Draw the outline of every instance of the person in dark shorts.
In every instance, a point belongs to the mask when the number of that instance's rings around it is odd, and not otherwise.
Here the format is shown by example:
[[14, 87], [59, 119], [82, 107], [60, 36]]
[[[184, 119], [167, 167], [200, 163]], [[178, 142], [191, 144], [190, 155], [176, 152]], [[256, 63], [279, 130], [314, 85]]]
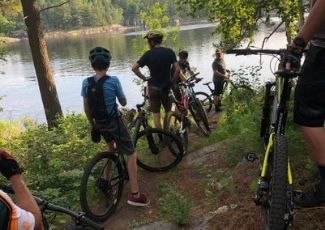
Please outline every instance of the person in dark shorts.
[[[160, 31], [149, 31], [144, 38], [147, 39], [150, 50], [144, 53], [140, 59], [133, 65], [132, 70], [137, 76], [143, 80], [148, 80], [148, 88], [150, 109], [153, 114], [155, 127], [157, 128], [161, 128], [161, 121], [160, 110], [162, 104], [167, 114], [171, 109], [171, 102], [168, 95], [171, 87], [177, 80], [180, 70], [174, 51], [172, 49], [163, 47], [162, 45], [163, 35]], [[142, 74], [139, 68], [145, 66], [149, 67], [150, 74], [150, 78], [148, 79]], [[172, 77], [171, 72], [172, 66], [175, 70]]]
[[212, 64], [213, 75], [214, 91], [214, 96], [215, 112], [220, 112], [221, 110], [221, 104], [220, 95], [222, 94], [223, 90], [224, 83], [228, 78], [226, 74], [226, 70], [225, 63], [223, 58], [223, 54], [221, 49], [217, 48], [215, 51], [215, 55], [216, 57]]
[[305, 207], [313, 207], [325, 204], [325, 130], [324, 126], [325, 116], [325, 13], [325, 0], [318, 0], [314, 5], [304, 25], [298, 35], [288, 47], [287, 52], [284, 58], [284, 68], [289, 62], [293, 68], [299, 68], [302, 54], [308, 42], [310, 42], [310, 44], [302, 70], [301, 76], [299, 76], [295, 92], [294, 115], [294, 121], [300, 125], [304, 138], [311, 150], [310, 154], [315, 161], [318, 167], [320, 176], [320, 183], [316, 186], [314, 191], [309, 193], [305, 193], [300, 197], [295, 198], [295, 203], [300, 206]]
[[[124, 94], [119, 80], [116, 76], [108, 75], [107, 72], [109, 68], [111, 59], [110, 51], [101, 47], [96, 47], [89, 52], [89, 59], [95, 72], [94, 76], [85, 79], [82, 84], [82, 90], [81, 94], [83, 98], [84, 106], [84, 110], [91, 127], [91, 134], [93, 142], [99, 142], [102, 135], [111, 150], [111, 152], [115, 142], [117, 153], [127, 155], [127, 167], [129, 175], [130, 187], [131, 193], [128, 199], [127, 203], [136, 206], [145, 206], [149, 204], [149, 201], [146, 196], [138, 191], [136, 155], [133, 142], [123, 121], [116, 101], [116, 97], [123, 107], [127, 104], [126, 98]], [[107, 181], [103, 177], [99, 186], [104, 187], [108, 185]]]

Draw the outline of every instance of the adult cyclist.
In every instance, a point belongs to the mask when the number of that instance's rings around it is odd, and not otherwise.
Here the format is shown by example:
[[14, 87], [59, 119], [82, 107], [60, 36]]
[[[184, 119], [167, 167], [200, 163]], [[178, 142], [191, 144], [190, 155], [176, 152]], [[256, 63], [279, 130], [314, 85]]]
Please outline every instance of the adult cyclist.
[[[168, 95], [171, 87], [177, 80], [179, 76], [180, 68], [173, 50], [162, 46], [162, 43], [164, 35], [159, 31], [149, 31], [144, 37], [147, 41], [150, 49], [142, 55], [140, 59], [133, 65], [132, 70], [138, 77], [145, 81], [148, 80], [148, 85], [149, 99], [150, 109], [153, 114], [155, 127], [157, 128], [161, 128], [161, 121], [160, 110], [162, 104], [167, 114], [171, 109], [171, 102]], [[139, 68], [144, 66], [148, 66], [150, 73], [150, 77], [149, 79], [141, 73]], [[174, 68], [173, 76], [171, 76], [171, 69]]]
[[7, 194], [0, 189], [0, 230], [9, 230], [13, 229], [22, 230], [32, 230], [34, 229], [39, 230], [43, 229], [42, 220], [42, 216], [38, 206], [35, 201], [32, 195], [26, 185], [21, 174], [22, 170], [17, 162], [10, 154], [10, 153], [3, 149], [0, 149], [0, 170], [1, 174], [7, 178], [10, 182], [15, 194], [16, 200], [16, 205]]
[[299, 76], [295, 92], [294, 121], [300, 125], [304, 138], [311, 150], [311, 155], [318, 166], [320, 177], [320, 182], [313, 193], [305, 193], [300, 197], [294, 200], [297, 205], [305, 207], [313, 207], [325, 204], [325, 130], [324, 126], [325, 116], [325, 32], [325, 0], [317, 0], [310, 12], [306, 22], [300, 31], [298, 35], [288, 47], [286, 55], [283, 63], [291, 63], [292, 67], [299, 68], [302, 53], [308, 42], [310, 42], [309, 48], [302, 70], [301, 76]]

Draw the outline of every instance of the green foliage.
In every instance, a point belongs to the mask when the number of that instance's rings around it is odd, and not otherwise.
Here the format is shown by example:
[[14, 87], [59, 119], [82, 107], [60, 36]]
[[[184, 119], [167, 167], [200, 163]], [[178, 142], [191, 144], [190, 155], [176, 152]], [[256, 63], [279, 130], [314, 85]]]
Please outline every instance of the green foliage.
[[[144, 24], [145, 24], [148, 31], [153, 30], [157, 30], [161, 31], [164, 35], [164, 40], [168, 40], [175, 41], [179, 32], [179, 28], [175, 26], [170, 26], [170, 19], [167, 15], [167, 6], [163, 5], [158, 2], [145, 9], [140, 12], [140, 17]], [[132, 40], [132, 45], [137, 52], [137, 53], [142, 54], [146, 51], [148, 50], [148, 46], [144, 39], [140, 36], [138, 36], [138, 37]]]
[[202, 9], [206, 10], [210, 21], [218, 21], [219, 23], [216, 31], [220, 37], [220, 42], [219, 46], [234, 46], [240, 43], [245, 38], [252, 40], [259, 23], [266, 17], [275, 12], [285, 23], [288, 29], [286, 30], [290, 33], [294, 33], [294, 29], [297, 29], [297, 24], [299, 12], [298, 1], [294, 0], [218, 0], [177, 0], [179, 7], [183, 7], [185, 5], [189, 6], [191, 10], [191, 15], [194, 16]]
[[179, 225], [185, 225], [189, 223], [189, 217], [192, 204], [191, 200], [183, 195], [178, 191], [176, 190], [176, 186], [168, 183], [160, 183], [157, 188], [160, 199], [160, 201], [162, 205], [160, 212], [161, 216], [165, 219]]
[[[55, 7], [41, 12], [42, 21], [45, 31], [50, 31], [76, 29], [84, 27], [103, 26], [114, 24], [122, 24], [128, 26], [144, 26], [141, 14], [142, 14], [147, 11], [151, 6], [154, 11], [160, 11], [152, 7], [156, 4], [165, 5], [164, 16], [173, 20], [181, 18], [186, 19], [188, 18], [189, 7], [185, 7], [179, 12], [177, 11], [175, 2], [172, 0], [157, 0], [159, 1], [149, 0], [145, 1], [139, 0], [96, 0], [92, 1], [76, 0], [72, 0], [68, 3], [63, 5], [58, 8]], [[9, 0], [7, 1], [0, 1], [0, 34], [2, 33], [6, 35], [15, 35], [14, 31], [24, 31], [25, 27], [21, 8], [19, 0]], [[65, 1], [57, 0], [38, 0], [37, 2], [40, 9], [58, 5]]]
[[[77, 115], [68, 115], [67, 117], [58, 121], [58, 127], [49, 131], [46, 125], [38, 125], [27, 119], [22, 126], [15, 127], [20, 130], [15, 132], [15, 134], [4, 136], [0, 135], [0, 142], [3, 147], [11, 150], [24, 168], [24, 173], [30, 187], [36, 195], [40, 195], [53, 202], [65, 206], [69, 206], [74, 209], [78, 209], [78, 199], [80, 181], [84, 166], [89, 159], [104, 146], [96, 145], [91, 142], [89, 135], [89, 131], [88, 123], [85, 116]], [[3, 130], [12, 130], [13, 125], [2, 122], [0, 125], [4, 126]]]
[[222, 170], [212, 171], [208, 170], [208, 171], [205, 178], [203, 182], [204, 184], [205, 190], [205, 194], [209, 202], [216, 204], [219, 202], [217, 192], [225, 188], [228, 188], [233, 185], [233, 181], [231, 173]]

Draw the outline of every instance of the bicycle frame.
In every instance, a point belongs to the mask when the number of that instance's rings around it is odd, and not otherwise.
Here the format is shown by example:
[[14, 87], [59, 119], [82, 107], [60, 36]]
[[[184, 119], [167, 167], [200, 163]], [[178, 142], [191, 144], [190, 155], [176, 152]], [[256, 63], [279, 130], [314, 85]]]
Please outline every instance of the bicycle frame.
[[[267, 175], [269, 164], [268, 165], [273, 149], [274, 151], [274, 135], [284, 135], [286, 126], [288, 110], [287, 108], [292, 86], [292, 81], [290, 78], [282, 76], [276, 76], [275, 88], [275, 92], [272, 109], [270, 115], [271, 119], [270, 122], [270, 134], [264, 155], [264, 158], [261, 170], [259, 185], [255, 199], [256, 204], [261, 204], [261, 202], [263, 195], [261, 192], [261, 189], [268, 189], [268, 175]], [[288, 215], [286, 218], [287, 223], [292, 223], [293, 217], [293, 179], [291, 167], [289, 158], [288, 157], [287, 176], [288, 183], [287, 192], [288, 198], [290, 198], [288, 205]]]
[[[271, 151], [273, 148], [273, 138], [275, 134], [280, 135], [285, 135], [285, 130], [287, 119], [288, 110], [287, 109], [287, 105], [290, 97], [291, 89], [291, 83], [292, 85], [291, 79], [279, 76], [276, 76], [276, 89], [277, 89], [273, 103], [271, 114], [271, 127], [269, 140], [266, 149], [266, 151], [264, 155], [264, 159], [262, 167], [261, 176], [263, 178], [265, 178], [268, 167], [269, 156]], [[290, 186], [293, 180], [290, 166], [290, 162], [288, 165], [288, 180]]]
[[182, 118], [186, 117], [188, 113], [188, 108], [189, 98], [188, 94], [189, 94], [188, 88], [183, 85], [180, 85], [181, 96], [181, 100], [177, 100], [175, 95], [173, 91], [174, 90], [170, 90], [170, 95], [172, 96], [173, 100], [175, 103], [177, 108], [181, 114]]

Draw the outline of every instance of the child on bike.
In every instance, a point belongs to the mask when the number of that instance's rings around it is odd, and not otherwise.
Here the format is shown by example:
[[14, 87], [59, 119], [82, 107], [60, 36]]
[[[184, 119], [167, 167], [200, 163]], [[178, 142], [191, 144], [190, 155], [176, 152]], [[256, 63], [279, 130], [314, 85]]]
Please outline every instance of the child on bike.
[[[178, 59], [178, 63], [180, 68], [179, 76], [176, 81], [176, 83], [172, 88], [173, 91], [176, 99], [180, 101], [181, 99], [181, 93], [177, 85], [179, 83], [186, 80], [187, 79], [186, 75], [189, 74], [192, 76], [194, 75], [194, 72], [191, 70], [190, 65], [187, 59], [188, 59], [188, 52], [184, 50], [183, 50], [178, 53], [179, 61]], [[174, 71], [174, 67], [172, 70], [172, 74]]]
[[[111, 152], [113, 147], [116, 143], [116, 149], [118, 153], [127, 155], [127, 166], [129, 177], [131, 193], [128, 199], [127, 203], [136, 206], [146, 206], [150, 203], [146, 196], [138, 191], [136, 155], [133, 142], [125, 125], [122, 120], [120, 111], [116, 102], [116, 97], [122, 106], [126, 105], [127, 101], [122, 89], [119, 79], [115, 76], [109, 75], [107, 73], [110, 65], [111, 57], [110, 51], [102, 47], [96, 47], [90, 51], [89, 58], [91, 65], [95, 72], [93, 76], [88, 78], [83, 81], [81, 94], [83, 98], [84, 110], [91, 127], [92, 140], [99, 143], [101, 135], [110, 147]], [[108, 181], [103, 178], [98, 186], [100, 186], [102, 190], [109, 186]]]

